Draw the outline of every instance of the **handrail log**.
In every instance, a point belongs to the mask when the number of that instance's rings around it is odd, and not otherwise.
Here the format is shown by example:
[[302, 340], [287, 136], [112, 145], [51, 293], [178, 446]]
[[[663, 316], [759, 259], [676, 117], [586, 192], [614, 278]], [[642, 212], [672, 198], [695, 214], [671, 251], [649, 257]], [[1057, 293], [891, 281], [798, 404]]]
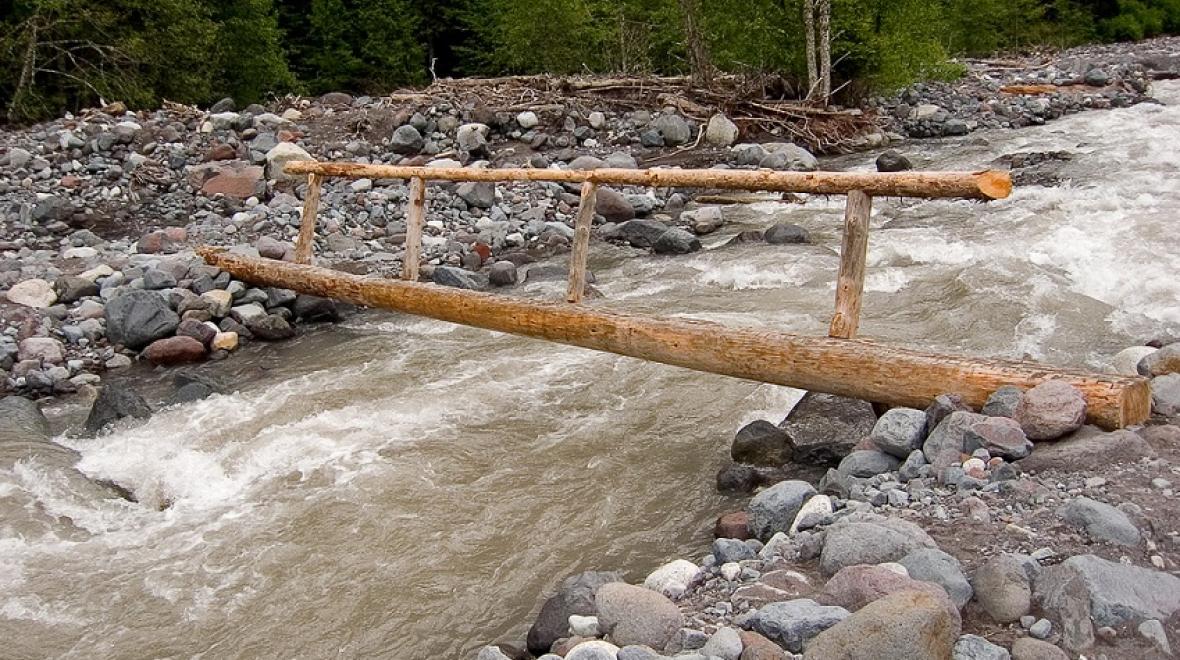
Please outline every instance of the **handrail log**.
[[245, 256], [206, 246], [196, 251], [209, 263], [242, 280], [465, 325], [536, 338], [713, 373], [896, 405], [924, 408], [940, 393], [959, 393], [969, 405], [980, 407], [997, 388], [1008, 384], [1027, 388], [1058, 378], [1080, 389], [1087, 402], [1087, 420], [1110, 430], [1142, 422], [1150, 413], [1150, 389], [1146, 379], [1059, 369], [1035, 363], [941, 355], [860, 340], [801, 336], [761, 329], [727, 327], [715, 323], [682, 319], [667, 319], [606, 311], [583, 305], [530, 300], [421, 283], [364, 277], [313, 266]]
[[621, 169], [571, 170], [516, 168], [436, 168], [308, 161], [291, 161], [284, 168], [288, 174], [317, 174], [332, 177], [384, 179], [421, 179], [437, 181], [474, 182], [539, 181], [566, 183], [592, 182], [598, 185], [629, 185], [651, 187], [693, 187], [821, 194], [844, 194], [857, 189], [871, 196], [892, 197], [953, 198], [990, 200], [1007, 198], [1013, 189], [1009, 172], [993, 170], [970, 172], [908, 172], [886, 173], [860, 172], [783, 172], [767, 170], [682, 169]]

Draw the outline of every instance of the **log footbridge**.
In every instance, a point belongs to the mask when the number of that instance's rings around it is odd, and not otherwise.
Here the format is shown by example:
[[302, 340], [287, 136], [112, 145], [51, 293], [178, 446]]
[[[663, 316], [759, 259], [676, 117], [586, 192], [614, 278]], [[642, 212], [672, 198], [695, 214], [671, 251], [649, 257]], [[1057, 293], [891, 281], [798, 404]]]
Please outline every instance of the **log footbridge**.
[[[1146, 379], [1061, 369], [1031, 362], [948, 356], [856, 339], [863, 291], [871, 201], [874, 196], [953, 198], [985, 200], [1007, 198], [1012, 188], [1007, 172], [811, 173], [752, 171], [655, 169], [643, 170], [591, 170], [434, 168], [298, 161], [287, 164], [287, 173], [308, 175], [308, 187], [294, 263], [246, 256], [207, 246], [197, 250], [206, 261], [242, 280], [490, 330], [525, 336], [698, 370], [768, 383], [847, 396], [885, 404], [925, 408], [938, 394], [954, 392], [978, 408], [993, 391], [1006, 384], [1029, 388], [1049, 380], [1062, 380], [1076, 386], [1088, 401], [1087, 421], [1111, 430], [1142, 422], [1150, 415], [1150, 391]], [[803, 336], [761, 329], [737, 328], [702, 321], [661, 318], [596, 309], [582, 303], [587, 257], [597, 189], [601, 185], [710, 188], [848, 195], [835, 306], [828, 337]], [[566, 301], [537, 301], [418, 282], [427, 181], [468, 182], [540, 181], [581, 184], [581, 204], [576, 217]], [[354, 275], [310, 265], [321, 182], [326, 177], [410, 180], [405, 259], [401, 281]]]

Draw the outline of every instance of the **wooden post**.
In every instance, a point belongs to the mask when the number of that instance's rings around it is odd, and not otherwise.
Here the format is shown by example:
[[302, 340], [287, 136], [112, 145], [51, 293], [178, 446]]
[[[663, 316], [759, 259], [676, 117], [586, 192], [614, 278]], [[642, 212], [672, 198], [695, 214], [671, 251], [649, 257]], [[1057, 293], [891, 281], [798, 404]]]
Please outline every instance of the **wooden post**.
[[323, 175], [312, 171], [308, 176], [308, 189], [305, 197], [300, 229], [295, 249], [295, 262], [302, 264], [310, 264], [311, 260]]
[[588, 181], [582, 184], [579, 209], [575, 221], [575, 232], [569, 267], [569, 284], [566, 300], [571, 303], [580, 303], [583, 297], [586, 281], [586, 270], [591, 230], [595, 213], [597, 185], [592, 182]]
[[418, 278], [423, 228], [425, 224], [425, 205], [426, 181], [418, 176], [410, 179], [406, 229], [405, 248], [402, 271], [402, 279], [415, 282]]
[[1086, 398], [1088, 422], [1112, 429], [1140, 423], [1150, 415], [1151, 391], [1147, 379], [1059, 369], [1036, 363], [940, 355], [860, 340], [800, 336], [758, 328], [731, 327], [705, 321], [617, 313], [563, 302], [546, 302], [439, 286], [434, 284], [370, 278], [317, 267], [238, 255], [222, 249], [202, 247], [197, 252], [209, 263], [230, 273], [232, 277], [261, 286], [275, 286], [364, 305], [628, 356], [713, 373], [895, 405], [924, 408], [940, 393], [958, 392], [967, 404], [979, 408], [997, 388], [1007, 384], [1028, 388], [1049, 380], [1061, 380], [1078, 388]]
[[848, 339], [854, 337], [858, 329], [866, 266], [869, 225], [871, 210], [871, 197], [861, 191], [850, 191], [847, 197], [845, 221], [836, 294], [836, 306], [829, 333], [831, 337]]

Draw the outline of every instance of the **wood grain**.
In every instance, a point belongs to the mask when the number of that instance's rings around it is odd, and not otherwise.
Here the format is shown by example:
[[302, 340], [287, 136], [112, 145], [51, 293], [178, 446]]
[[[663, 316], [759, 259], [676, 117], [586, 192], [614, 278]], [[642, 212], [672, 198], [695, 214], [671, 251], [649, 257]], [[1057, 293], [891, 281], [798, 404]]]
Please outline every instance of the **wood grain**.
[[871, 197], [860, 191], [849, 191], [847, 198], [840, 267], [837, 281], [835, 313], [831, 322], [829, 336], [847, 339], [855, 336], [858, 331], [866, 268], [869, 222], [871, 211]]
[[1028, 388], [1049, 380], [1061, 379], [1080, 389], [1088, 404], [1087, 420], [1109, 430], [1142, 422], [1150, 414], [1150, 390], [1146, 379], [1059, 369], [1035, 363], [941, 355], [860, 340], [801, 336], [761, 329], [727, 327], [714, 323], [682, 319], [666, 319], [598, 310], [590, 306], [529, 300], [420, 283], [357, 276], [312, 266], [237, 255], [218, 248], [202, 247], [197, 252], [210, 264], [254, 285], [282, 287], [305, 293], [477, 327], [623, 355], [696, 370], [895, 405], [925, 408], [939, 393], [959, 393], [969, 405], [980, 407], [997, 388], [1007, 384]]
[[313, 172], [308, 174], [308, 189], [305, 197], [300, 227], [295, 249], [295, 262], [302, 264], [310, 264], [322, 185], [322, 175]]
[[581, 303], [585, 291], [587, 263], [591, 230], [595, 213], [597, 185], [589, 181], [582, 184], [579, 209], [575, 221], [575, 233], [571, 253], [569, 272], [569, 280], [566, 299], [571, 303]]
[[419, 274], [419, 268], [421, 257], [422, 234], [425, 225], [426, 203], [426, 181], [418, 176], [410, 179], [406, 229], [405, 249], [403, 258], [402, 279], [410, 281], [417, 281]]

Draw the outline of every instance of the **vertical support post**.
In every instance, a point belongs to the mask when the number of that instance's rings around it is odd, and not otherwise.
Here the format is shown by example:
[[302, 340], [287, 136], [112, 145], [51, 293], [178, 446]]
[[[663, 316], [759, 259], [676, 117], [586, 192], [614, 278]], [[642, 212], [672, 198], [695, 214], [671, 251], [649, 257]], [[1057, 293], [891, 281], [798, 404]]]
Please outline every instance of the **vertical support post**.
[[586, 280], [586, 269], [592, 223], [595, 213], [597, 184], [591, 181], [587, 181], [582, 184], [579, 209], [575, 221], [575, 232], [569, 267], [569, 284], [566, 298], [569, 303], [580, 303], [583, 298]]
[[421, 254], [422, 235], [425, 222], [426, 204], [425, 206], [426, 184], [425, 180], [419, 177], [410, 178], [406, 228], [405, 249], [402, 271], [402, 279], [410, 281], [417, 281], [418, 277]]
[[871, 197], [862, 191], [855, 190], [848, 193], [839, 273], [837, 283], [835, 313], [831, 322], [829, 337], [849, 339], [855, 336], [858, 329], [866, 266]]
[[308, 189], [305, 197], [300, 229], [295, 249], [295, 262], [301, 264], [310, 264], [319, 204], [321, 193], [322, 175], [313, 173], [308, 175]]

